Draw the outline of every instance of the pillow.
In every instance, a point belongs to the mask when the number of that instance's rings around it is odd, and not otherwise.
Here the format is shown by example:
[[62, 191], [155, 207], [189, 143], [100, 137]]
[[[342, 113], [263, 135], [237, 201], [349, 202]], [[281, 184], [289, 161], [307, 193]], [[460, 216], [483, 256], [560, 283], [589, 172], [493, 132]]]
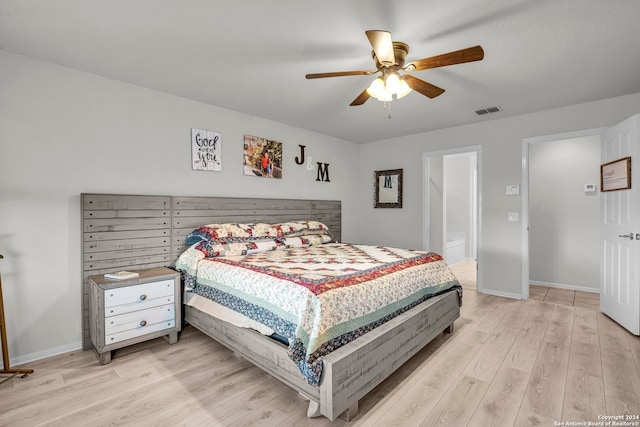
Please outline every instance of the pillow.
[[279, 247], [290, 248], [307, 247], [316, 245], [320, 245], [325, 243], [329, 243], [333, 240], [331, 236], [326, 234], [306, 234], [308, 235], [296, 236], [289, 236], [279, 239]]
[[305, 235], [301, 237], [302, 240], [307, 242], [309, 246], [319, 245], [327, 243], [331, 243], [333, 241], [333, 237], [331, 235], [327, 234], [315, 234], [313, 235]]
[[211, 224], [200, 227], [196, 229], [186, 236], [185, 241], [186, 245], [192, 245], [200, 241], [213, 240], [232, 237], [252, 237], [253, 229], [253, 224], [229, 223], [223, 224]]
[[248, 246], [247, 255], [274, 250], [277, 249], [277, 243], [274, 238], [269, 238], [265, 239], [254, 239]]
[[277, 229], [273, 225], [264, 223], [257, 223], [253, 225], [253, 237], [277, 237]]
[[277, 231], [277, 237], [282, 237], [289, 236], [300, 235], [305, 232], [308, 228], [307, 223], [302, 221], [291, 221], [293, 222], [288, 222], [273, 224], [273, 228]]
[[278, 224], [273, 224], [273, 227], [278, 231], [278, 237], [301, 236], [309, 234], [330, 234], [328, 227], [324, 224], [318, 221], [292, 221]]
[[225, 239], [202, 240], [193, 247], [203, 253], [205, 258], [245, 255], [267, 251], [276, 249], [276, 241], [272, 238], [229, 238]]
[[317, 221], [308, 221], [307, 224], [308, 224], [308, 228], [309, 234], [324, 234], [331, 235], [329, 229], [326, 225], [321, 222]]
[[221, 239], [236, 238], [267, 237], [277, 238], [278, 237], [301, 236], [309, 234], [324, 234], [331, 235], [327, 226], [319, 221], [291, 221], [282, 223], [274, 224], [259, 223], [253, 224], [234, 223], [210, 224], [197, 228], [186, 236], [185, 241], [186, 245], [192, 245], [201, 241], [213, 241]]

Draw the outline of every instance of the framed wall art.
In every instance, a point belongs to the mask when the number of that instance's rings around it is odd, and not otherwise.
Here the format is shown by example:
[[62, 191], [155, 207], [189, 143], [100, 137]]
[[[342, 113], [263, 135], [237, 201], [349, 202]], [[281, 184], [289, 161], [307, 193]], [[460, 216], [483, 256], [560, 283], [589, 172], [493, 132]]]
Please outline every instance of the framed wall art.
[[606, 163], [601, 165], [601, 191], [603, 192], [630, 189], [631, 187], [631, 157], [627, 157]]
[[222, 171], [221, 154], [221, 134], [218, 132], [192, 128], [191, 131], [192, 157], [192, 170], [217, 171]]
[[244, 154], [243, 166], [243, 175], [282, 179], [282, 142], [275, 141], [264, 138], [248, 135], [244, 135]]
[[393, 169], [395, 170], [374, 171], [374, 208], [402, 208], [402, 185], [403, 169]]

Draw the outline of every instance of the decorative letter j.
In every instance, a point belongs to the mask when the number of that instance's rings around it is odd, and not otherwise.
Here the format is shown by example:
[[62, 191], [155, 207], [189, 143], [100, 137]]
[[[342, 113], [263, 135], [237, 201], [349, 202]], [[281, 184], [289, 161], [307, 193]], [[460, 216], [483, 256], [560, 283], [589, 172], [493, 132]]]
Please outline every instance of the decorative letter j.
[[304, 163], [304, 157], [305, 159], [304, 152], [305, 145], [301, 145], [299, 144], [300, 149], [301, 147], [300, 157], [295, 157], [295, 160], [296, 164], [301, 165]]

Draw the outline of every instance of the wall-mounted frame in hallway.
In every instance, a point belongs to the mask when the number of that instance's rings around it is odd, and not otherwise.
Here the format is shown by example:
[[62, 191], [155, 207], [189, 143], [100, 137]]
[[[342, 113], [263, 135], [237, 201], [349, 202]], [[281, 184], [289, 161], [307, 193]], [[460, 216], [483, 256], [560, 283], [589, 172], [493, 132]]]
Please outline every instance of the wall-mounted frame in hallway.
[[630, 189], [631, 187], [631, 157], [627, 157], [606, 163], [601, 165], [600, 182], [602, 192]]

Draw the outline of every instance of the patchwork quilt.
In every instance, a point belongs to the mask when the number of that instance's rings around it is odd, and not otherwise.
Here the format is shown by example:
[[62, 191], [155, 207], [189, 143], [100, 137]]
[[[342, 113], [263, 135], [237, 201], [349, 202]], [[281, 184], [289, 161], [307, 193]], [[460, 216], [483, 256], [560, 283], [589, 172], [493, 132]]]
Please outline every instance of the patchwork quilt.
[[328, 243], [319, 245], [287, 247], [232, 256], [213, 256], [200, 244], [196, 244], [182, 254], [176, 264], [176, 268], [185, 272], [185, 283], [193, 292], [234, 310], [273, 329], [276, 333], [287, 338], [289, 345], [288, 355], [297, 365], [309, 384], [318, 385], [322, 374], [322, 357], [396, 316], [406, 311], [430, 297], [452, 289], [457, 289], [461, 302], [462, 288], [440, 255], [434, 253], [387, 247], [337, 243]]

